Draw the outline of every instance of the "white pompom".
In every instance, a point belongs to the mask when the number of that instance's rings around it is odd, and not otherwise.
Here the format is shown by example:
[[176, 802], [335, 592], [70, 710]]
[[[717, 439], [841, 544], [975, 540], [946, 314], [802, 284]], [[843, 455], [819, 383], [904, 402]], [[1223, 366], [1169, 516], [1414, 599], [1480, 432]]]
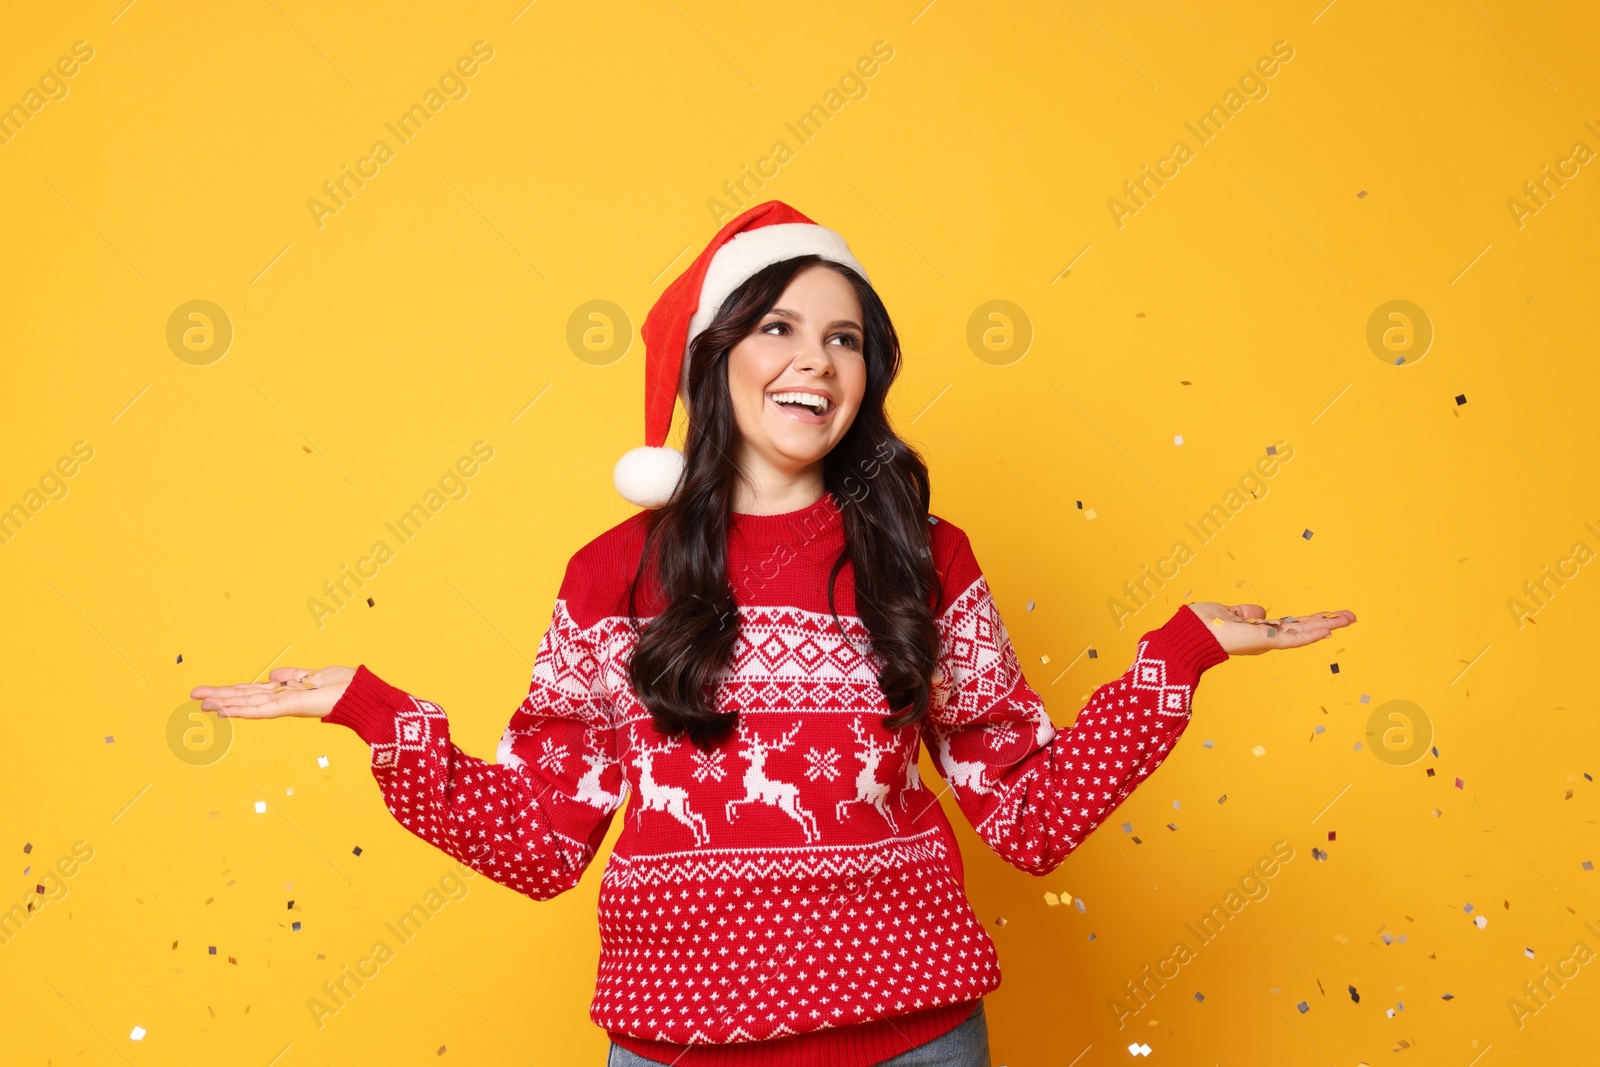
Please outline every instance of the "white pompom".
[[685, 468], [685, 456], [679, 449], [668, 447], [640, 446], [625, 453], [615, 465], [613, 477], [616, 489], [628, 501], [642, 508], [657, 508], [667, 503], [675, 490]]

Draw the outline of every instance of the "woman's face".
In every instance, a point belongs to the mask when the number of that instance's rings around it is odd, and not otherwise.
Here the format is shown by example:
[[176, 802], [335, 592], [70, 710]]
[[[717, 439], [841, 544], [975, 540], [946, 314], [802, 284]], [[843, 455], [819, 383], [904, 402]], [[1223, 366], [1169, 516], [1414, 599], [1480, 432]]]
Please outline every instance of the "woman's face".
[[[866, 382], [863, 317], [859, 299], [850, 283], [837, 272], [820, 264], [799, 271], [754, 330], [730, 350], [727, 364], [729, 390], [742, 438], [740, 467], [750, 473], [757, 463], [786, 478], [821, 460], [848, 431], [863, 398]], [[811, 407], [774, 399], [798, 393], [826, 399], [820, 414]]]

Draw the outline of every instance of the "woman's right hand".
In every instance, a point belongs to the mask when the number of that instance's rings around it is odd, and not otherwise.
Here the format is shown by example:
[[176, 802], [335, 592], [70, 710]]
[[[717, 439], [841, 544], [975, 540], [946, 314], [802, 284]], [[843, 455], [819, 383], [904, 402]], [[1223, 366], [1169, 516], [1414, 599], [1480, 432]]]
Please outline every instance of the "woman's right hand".
[[269, 674], [269, 682], [219, 686], [196, 686], [190, 693], [191, 698], [201, 699], [201, 710], [216, 712], [221, 717], [254, 718], [273, 718], [287, 716], [322, 718], [332, 710], [355, 674], [355, 669], [342, 666], [329, 666], [316, 670], [287, 667], [274, 668]]

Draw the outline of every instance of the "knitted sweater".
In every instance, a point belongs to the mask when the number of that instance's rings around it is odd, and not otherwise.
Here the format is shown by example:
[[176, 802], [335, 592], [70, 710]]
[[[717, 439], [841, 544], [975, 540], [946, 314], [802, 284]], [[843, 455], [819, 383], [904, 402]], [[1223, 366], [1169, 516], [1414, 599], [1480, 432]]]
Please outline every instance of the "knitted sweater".
[[[779, 515], [733, 515], [728, 529], [728, 569], [738, 609], [738, 645], [715, 696], [717, 708], [739, 711], [738, 733], [706, 753], [659, 733], [625, 677], [634, 635], [627, 618], [627, 590], [643, 549], [643, 513], [632, 516], [578, 550], [567, 565], [550, 626], [538, 645], [528, 694], [512, 715], [492, 764], [455, 746], [442, 708], [384, 682], [363, 665], [325, 721], [350, 727], [371, 746], [371, 769], [390, 812], [411, 832], [495, 881], [535, 899], [546, 900], [577, 885], [620, 810], [625, 822], [601, 876], [598, 904], [600, 959], [590, 1016], [618, 1045], [678, 1065], [868, 1065], [935, 1038], [965, 1020], [1001, 980], [995, 946], [965, 897], [962, 859], [939, 796], [948, 792], [979, 836], [1010, 864], [1038, 876], [1051, 872], [1157, 768], [1188, 726], [1193, 689], [1204, 671], [1228, 657], [1209, 629], [1187, 606], [1140, 639], [1132, 667], [1097, 690], [1070, 728], [1056, 728], [1026, 679], [965, 533], [931, 515], [930, 544], [943, 587], [937, 610], [940, 642], [931, 708], [924, 722], [889, 732], [880, 723], [891, 712], [876, 679], [882, 664], [855, 609], [853, 569], [846, 562], [834, 588], [840, 625], [828, 613], [827, 572], [845, 547], [841, 504], [826, 492], [814, 505]], [[918, 751], [926, 743], [946, 784], [935, 791], [918, 779]]]

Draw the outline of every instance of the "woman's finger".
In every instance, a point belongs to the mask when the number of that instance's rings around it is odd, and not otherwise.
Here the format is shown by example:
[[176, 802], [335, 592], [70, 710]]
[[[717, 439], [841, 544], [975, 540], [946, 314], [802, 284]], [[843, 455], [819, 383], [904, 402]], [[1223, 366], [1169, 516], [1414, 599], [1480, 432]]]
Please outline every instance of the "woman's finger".
[[252, 691], [258, 691], [264, 686], [271, 687], [266, 683], [240, 683], [235, 685], [217, 686], [196, 686], [191, 691], [191, 696], [196, 698], [207, 697], [226, 698]]
[[261, 693], [245, 696], [234, 702], [223, 705], [217, 712], [223, 717], [236, 718], [271, 718], [294, 714], [302, 690], [292, 689], [274, 693]]
[[1212, 618], [1211, 625], [1227, 629], [1228, 637], [1219, 637], [1230, 654], [1256, 654], [1279, 649], [1298, 648], [1327, 638], [1335, 630], [1356, 622], [1354, 613], [1348, 610], [1299, 616], [1287, 614], [1277, 618], [1266, 618], [1258, 605], [1239, 605], [1225, 610], [1248, 616], [1231, 622]]
[[1338, 612], [1321, 612], [1310, 615], [1294, 615], [1286, 614], [1278, 618], [1254, 617], [1244, 620], [1252, 624], [1276, 628], [1316, 625], [1334, 629], [1356, 622], [1355, 614], [1346, 609]]
[[1356, 621], [1354, 613], [1347, 610], [1333, 612], [1321, 612], [1306, 616], [1284, 616], [1273, 630], [1269, 630], [1269, 640], [1274, 647], [1289, 648], [1299, 647], [1325, 639], [1335, 630], [1350, 625]]
[[1354, 623], [1356, 618], [1353, 612], [1346, 609], [1338, 611], [1325, 611], [1303, 616], [1284, 616], [1280, 621], [1280, 625], [1287, 627], [1307, 627], [1337, 629]]
[[1324, 639], [1331, 635], [1331, 630], [1318, 627], [1308, 627], [1304, 628], [1288, 628], [1276, 630], [1268, 640], [1272, 648], [1298, 648]]
[[271, 670], [267, 682], [254, 682], [223, 686], [196, 686], [191, 690], [190, 698], [201, 700], [201, 710], [213, 711], [252, 696], [280, 692], [290, 689], [314, 688], [314, 676], [317, 672], [309, 669], [294, 667], [282, 667]]
[[253, 695], [271, 692], [274, 687], [266, 683], [243, 683], [237, 685], [213, 687], [205, 686], [195, 687], [190, 693], [192, 699], [201, 699], [201, 710], [215, 710], [229, 703], [241, 700]]
[[218, 709], [217, 713], [220, 717], [252, 719], [276, 717], [270, 705], [264, 704], [260, 705], [232, 704]]

